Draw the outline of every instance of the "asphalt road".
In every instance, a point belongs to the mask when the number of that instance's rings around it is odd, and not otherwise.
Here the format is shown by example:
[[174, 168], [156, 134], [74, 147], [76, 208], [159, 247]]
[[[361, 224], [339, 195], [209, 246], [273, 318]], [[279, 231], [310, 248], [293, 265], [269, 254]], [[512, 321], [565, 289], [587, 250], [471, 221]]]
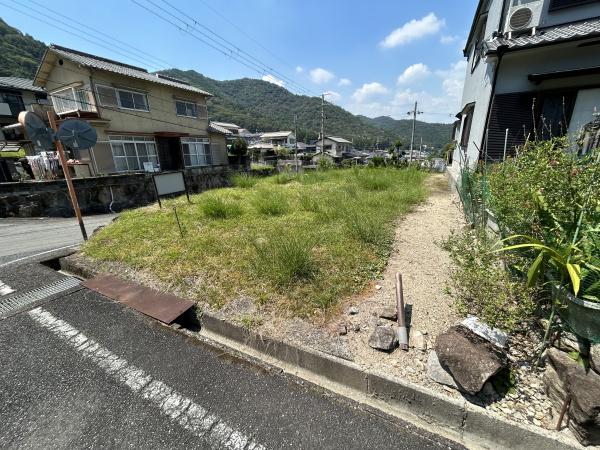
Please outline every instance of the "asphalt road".
[[[83, 241], [78, 223], [75, 218], [1, 218], [0, 223], [0, 264], [23, 256], [52, 249], [79, 244]], [[84, 217], [84, 223], [89, 236], [96, 228], [109, 222], [116, 216], [111, 214]]]
[[[0, 447], [5, 448], [67, 449], [80, 448], [225, 448], [254, 450], [288, 448], [301, 449], [418, 449], [461, 448], [456, 444], [407, 424], [392, 422], [366, 412], [356, 404], [297, 383], [275, 371], [266, 370], [176, 331], [94, 292], [78, 286], [22, 307], [18, 313], [0, 321]], [[11, 297], [64, 280], [65, 276], [35, 261], [52, 256], [48, 254], [0, 266], [0, 280], [16, 290]], [[0, 306], [8, 297], [0, 297]]]

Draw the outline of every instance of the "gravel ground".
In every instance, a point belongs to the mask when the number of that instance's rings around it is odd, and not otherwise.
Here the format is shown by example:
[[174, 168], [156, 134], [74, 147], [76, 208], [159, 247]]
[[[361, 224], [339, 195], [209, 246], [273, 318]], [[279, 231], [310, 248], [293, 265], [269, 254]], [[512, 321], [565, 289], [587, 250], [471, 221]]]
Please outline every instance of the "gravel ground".
[[[347, 314], [344, 319], [349, 328], [348, 343], [356, 363], [368, 369], [385, 373], [427, 386], [437, 391], [446, 391], [442, 386], [430, 380], [426, 372], [427, 352], [412, 348], [408, 352], [397, 350], [389, 354], [373, 350], [368, 345], [368, 339], [376, 323], [395, 326], [393, 321], [378, 318], [379, 312], [386, 307], [395, 308], [395, 275], [398, 271], [403, 276], [404, 299], [411, 316], [409, 342], [417, 330], [426, 335], [427, 344], [431, 349], [438, 334], [461, 320], [452, 306], [452, 298], [444, 292], [448, 275], [449, 257], [439, 244], [453, 230], [464, 226], [463, 215], [459, 208], [458, 197], [450, 193], [445, 175], [434, 175], [429, 181], [433, 193], [428, 199], [400, 221], [393, 250], [383, 278], [374, 282], [374, 287], [367, 297], [352, 304], [359, 312], [353, 315]], [[362, 328], [360, 332], [352, 332], [358, 325]]]

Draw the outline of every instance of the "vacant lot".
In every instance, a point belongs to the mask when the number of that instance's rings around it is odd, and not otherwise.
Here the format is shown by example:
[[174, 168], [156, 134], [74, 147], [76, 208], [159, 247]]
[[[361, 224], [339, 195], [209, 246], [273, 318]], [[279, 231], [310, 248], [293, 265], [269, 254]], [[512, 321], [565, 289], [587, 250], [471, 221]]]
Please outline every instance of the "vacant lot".
[[[318, 311], [331, 310], [343, 297], [363, 291], [369, 282], [380, 274], [388, 258], [394, 234], [394, 221], [426, 196], [425, 173], [410, 169], [355, 169], [323, 171], [297, 176], [285, 174], [262, 179], [238, 176], [234, 180], [235, 187], [216, 190], [192, 196], [190, 205], [184, 197], [164, 203], [162, 211], [155, 205], [123, 213], [118, 221], [96, 234], [83, 248], [85, 255], [101, 260], [118, 262], [152, 277], [169, 289], [217, 308], [234, 299], [250, 299], [259, 307], [294, 315], [309, 316]], [[174, 213], [175, 206], [181, 225], [181, 234]]]

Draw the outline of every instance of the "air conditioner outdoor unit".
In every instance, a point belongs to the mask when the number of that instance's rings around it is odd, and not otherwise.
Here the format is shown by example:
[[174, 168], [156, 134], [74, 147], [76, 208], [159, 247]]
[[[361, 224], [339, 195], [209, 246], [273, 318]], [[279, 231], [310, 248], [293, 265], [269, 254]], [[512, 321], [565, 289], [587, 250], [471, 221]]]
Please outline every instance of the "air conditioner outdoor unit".
[[508, 15], [505, 28], [505, 33], [511, 34], [522, 34], [526, 32], [531, 32], [531, 34], [535, 34], [535, 30], [542, 24], [542, 20], [544, 4], [544, 0], [512, 0], [508, 11]]

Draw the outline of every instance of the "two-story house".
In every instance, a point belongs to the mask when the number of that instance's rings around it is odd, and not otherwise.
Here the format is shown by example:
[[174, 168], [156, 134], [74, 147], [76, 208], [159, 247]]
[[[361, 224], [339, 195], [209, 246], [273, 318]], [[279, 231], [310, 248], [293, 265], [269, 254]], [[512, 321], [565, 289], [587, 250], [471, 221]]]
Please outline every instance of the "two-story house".
[[276, 147], [278, 146], [291, 148], [295, 145], [296, 141], [296, 137], [293, 131], [279, 131], [277, 132], [273, 132], [263, 133], [260, 138], [262, 143], [266, 143]]
[[220, 127], [211, 127], [208, 119], [206, 102], [210, 94], [183, 81], [162, 75], [150, 73], [145, 69], [55, 45], [50, 45], [41, 60], [33, 82], [34, 86], [42, 87], [50, 94], [55, 111], [60, 120], [71, 117], [76, 117], [87, 121], [97, 130], [98, 143], [90, 150], [72, 149], [75, 157], [90, 164], [96, 174], [105, 174], [160, 170], [187, 170], [191, 172], [198, 168], [228, 164], [225, 136], [228, 131]]
[[467, 165], [473, 167], [479, 160], [500, 161], [514, 153], [516, 148], [535, 136], [542, 139], [567, 134], [575, 139], [581, 127], [592, 121], [594, 112], [600, 105], [600, 0], [480, 0], [463, 54], [468, 60], [461, 110], [455, 136], [457, 146], [453, 155], [453, 169]]
[[316, 143], [317, 148], [327, 154], [333, 157], [340, 158], [342, 157], [344, 153], [349, 153], [353, 148], [352, 142], [340, 137], [326, 136], [324, 140], [318, 140]]

